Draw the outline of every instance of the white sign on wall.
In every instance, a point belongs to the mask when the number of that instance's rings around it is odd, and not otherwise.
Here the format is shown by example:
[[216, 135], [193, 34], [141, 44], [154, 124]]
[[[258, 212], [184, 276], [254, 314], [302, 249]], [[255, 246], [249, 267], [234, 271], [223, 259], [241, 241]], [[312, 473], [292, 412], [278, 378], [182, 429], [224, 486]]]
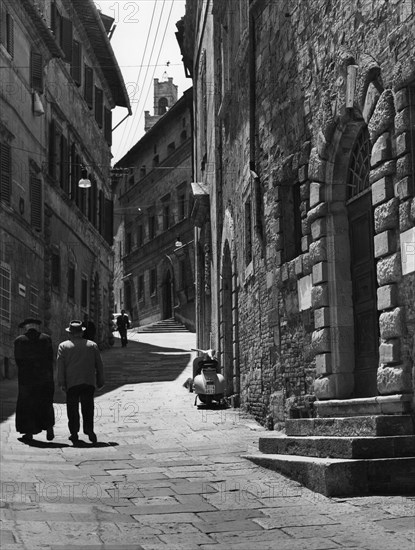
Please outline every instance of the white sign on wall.
[[400, 235], [401, 256], [402, 270], [403, 275], [415, 272], [415, 227], [414, 227], [401, 234]]
[[299, 310], [303, 311], [311, 308], [311, 300], [312, 278], [312, 274], [306, 276], [299, 279], [297, 283], [298, 296], [299, 306]]

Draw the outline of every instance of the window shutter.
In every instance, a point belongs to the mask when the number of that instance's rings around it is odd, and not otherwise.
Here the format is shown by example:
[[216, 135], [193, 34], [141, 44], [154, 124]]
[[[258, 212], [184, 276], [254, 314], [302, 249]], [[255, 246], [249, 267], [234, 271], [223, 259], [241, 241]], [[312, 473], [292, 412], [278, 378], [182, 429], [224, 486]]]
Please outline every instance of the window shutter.
[[95, 118], [98, 125], [101, 128], [103, 124], [103, 92], [100, 88], [96, 87], [95, 88]]
[[69, 194], [69, 156], [68, 143], [66, 137], [62, 135], [61, 138], [61, 160], [60, 158], [61, 168], [60, 173], [61, 177], [60, 184], [62, 188], [65, 192]]
[[3, 2], [0, 2], [0, 43], [6, 46], [7, 38], [7, 25], [6, 21], [7, 17], [7, 13], [4, 5]]
[[60, 287], [61, 276], [60, 255], [57, 253], [52, 253], [51, 258], [51, 281], [52, 285], [55, 289], [59, 289]]
[[56, 5], [56, 2], [53, 2], [51, 6], [51, 29], [55, 37], [56, 42], [60, 45], [61, 45], [61, 16], [59, 11]]
[[91, 177], [90, 201], [89, 204], [89, 219], [95, 228], [97, 224], [97, 183], [95, 179], [96, 178]]
[[13, 57], [14, 53], [14, 21], [10, 14], [7, 14], [6, 23], [7, 42], [6, 47], [9, 54]]
[[104, 230], [104, 238], [111, 247], [113, 243], [113, 201], [110, 199], [105, 199]]
[[71, 73], [72, 77], [77, 85], [80, 86], [82, 77], [81, 75], [82, 63], [82, 49], [81, 44], [77, 41], [73, 39], [72, 48], [72, 54]]
[[42, 196], [41, 179], [36, 177], [33, 174], [30, 179], [30, 189], [31, 211], [31, 224], [34, 229], [41, 232], [42, 226]]
[[84, 77], [84, 98], [89, 108], [92, 109], [93, 105], [93, 71], [91, 67], [85, 66]]
[[0, 143], [0, 200], [5, 203], [10, 204], [11, 192], [11, 148], [9, 144], [4, 143]]
[[69, 64], [72, 60], [72, 54], [73, 32], [73, 27], [72, 22], [69, 18], [62, 17], [61, 22], [61, 46], [63, 51], [65, 55], [65, 61]]
[[111, 110], [105, 107], [104, 108], [104, 135], [105, 139], [109, 146], [113, 145], [112, 144], [112, 114]]
[[78, 186], [78, 182], [80, 178], [81, 174], [81, 159], [79, 154], [76, 154], [75, 159], [75, 184], [74, 182], [75, 188], [75, 201], [78, 207], [80, 207], [81, 203], [81, 196], [80, 192], [81, 190]]
[[2, 262], [0, 262], [0, 321], [9, 324], [11, 320], [11, 270], [9, 265]]
[[55, 145], [56, 125], [54, 120], [51, 120], [49, 126], [49, 159], [48, 157], [49, 165], [49, 175], [54, 178], [56, 174], [56, 149]]
[[102, 190], [100, 190], [99, 193], [99, 209], [98, 226], [98, 230], [102, 236], [103, 232], [104, 214], [104, 195]]
[[43, 93], [43, 59], [41, 54], [37, 52], [32, 51], [31, 54], [30, 68], [31, 88], [40, 93]]
[[69, 184], [70, 188], [69, 191], [71, 200], [74, 201], [76, 196], [76, 189], [77, 185], [76, 176], [76, 167], [75, 169], [76, 161], [76, 146], [73, 142], [70, 147], [70, 173]]

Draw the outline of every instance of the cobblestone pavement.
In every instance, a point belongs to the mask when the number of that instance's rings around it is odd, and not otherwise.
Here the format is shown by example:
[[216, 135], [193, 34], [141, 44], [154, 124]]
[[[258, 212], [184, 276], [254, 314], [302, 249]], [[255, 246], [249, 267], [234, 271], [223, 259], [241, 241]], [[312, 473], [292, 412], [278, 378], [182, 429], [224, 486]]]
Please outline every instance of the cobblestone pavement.
[[265, 430], [240, 410], [202, 410], [194, 406], [194, 396], [181, 386], [191, 373], [189, 349], [195, 345], [194, 334], [137, 334], [131, 331], [128, 348], [121, 348], [117, 339], [114, 348], [103, 353], [108, 385], [96, 397], [96, 429], [99, 444], [93, 446], [87, 440], [78, 448], [69, 444], [66, 417], [62, 394], [56, 392], [56, 437], [52, 443], [46, 442], [44, 431], [31, 446], [19, 441], [14, 428], [14, 415], [8, 416], [14, 405], [16, 382], [5, 381], [1, 386], [4, 419], [1, 425], [1, 459], [2, 515], [1, 550], [39, 549], [174, 550], [190, 549], [217, 550], [326, 550], [331, 549], [414, 550], [414, 498], [402, 497], [327, 498], [312, 492], [274, 472], [264, 469], [240, 457], [244, 454], [258, 451], [258, 438]]

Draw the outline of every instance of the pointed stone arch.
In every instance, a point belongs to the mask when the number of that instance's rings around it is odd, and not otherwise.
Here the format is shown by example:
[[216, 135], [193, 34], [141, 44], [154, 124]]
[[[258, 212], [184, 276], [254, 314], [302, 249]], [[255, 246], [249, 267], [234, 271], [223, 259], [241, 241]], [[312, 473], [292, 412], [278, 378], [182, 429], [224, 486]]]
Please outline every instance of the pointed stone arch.
[[[393, 185], [394, 163], [392, 159], [391, 139], [394, 128], [395, 108], [392, 90], [383, 90], [380, 81], [380, 70], [371, 56], [363, 56], [353, 109], [346, 109], [341, 96], [337, 108], [337, 113], [332, 114], [327, 102], [323, 106], [322, 124], [317, 145], [310, 155], [311, 170], [309, 222], [312, 230], [313, 241], [310, 245], [310, 257], [313, 268], [312, 306], [314, 310], [315, 324], [312, 340], [315, 353], [317, 378], [314, 385], [315, 394], [320, 399], [344, 399], [365, 395], [357, 380], [356, 322], [356, 277], [353, 273], [353, 246], [350, 239], [353, 229], [347, 202], [351, 195], [347, 193], [348, 175], [353, 159], [353, 149], [364, 131], [370, 136], [371, 155], [370, 160], [369, 187], [364, 190], [371, 210], [381, 204], [386, 204], [386, 208], [394, 209]], [[371, 284], [371, 292], [376, 292], [376, 278], [378, 285], [382, 282], [376, 274], [376, 261], [379, 256], [377, 249], [378, 236], [374, 235], [369, 254], [372, 254], [374, 280]], [[347, 73], [347, 65], [355, 61], [348, 58], [342, 74]], [[372, 223], [371, 232], [376, 233], [380, 229]], [[378, 362], [375, 367], [375, 393]], [[376, 310], [376, 294], [373, 302]], [[380, 323], [376, 320], [378, 332]]]
[[234, 231], [234, 221], [230, 210], [226, 209], [225, 213], [221, 244], [220, 279], [219, 291], [220, 295], [220, 325], [219, 329], [220, 353], [221, 364], [226, 383], [226, 392], [227, 396], [234, 396], [234, 405], [239, 405], [240, 385], [239, 356], [238, 306], [238, 293], [236, 263], [236, 255]]

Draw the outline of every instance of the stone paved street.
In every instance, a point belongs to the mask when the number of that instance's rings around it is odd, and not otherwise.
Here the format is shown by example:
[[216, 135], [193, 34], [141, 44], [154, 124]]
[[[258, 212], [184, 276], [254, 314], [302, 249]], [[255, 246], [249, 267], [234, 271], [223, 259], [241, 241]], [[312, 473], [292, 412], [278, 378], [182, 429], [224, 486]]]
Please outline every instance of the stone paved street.
[[195, 344], [195, 335], [187, 333], [165, 334], [138, 334], [130, 331], [130, 343], [124, 350], [117, 339], [114, 348], [103, 353], [107, 382], [105, 388], [96, 396], [96, 429], [99, 444], [92, 446], [86, 438], [81, 446], [75, 448], [69, 443], [63, 395], [56, 391], [56, 438], [48, 444], [43, 431], [32, 446], [20, 442], [14, 428], [13, 410], [17, 383], [3, 380], [0, 393], [2, 398], [1, 451], [2, 515], [1, 550], [39, 549], [174, 550], [230, 550], [327, 550], [331, 549], [414, 550], [414, 498], [397, 496], [332, 499], [314, 493], [272, 471], [268, 471], [245, 460], [240, 455], [258, 451], [258, 439], [265, 429], [239, 410], [202, 410], [194, 406], [194, 395], [187, 392], [181, 384], [191, 375], [190, 350]]

